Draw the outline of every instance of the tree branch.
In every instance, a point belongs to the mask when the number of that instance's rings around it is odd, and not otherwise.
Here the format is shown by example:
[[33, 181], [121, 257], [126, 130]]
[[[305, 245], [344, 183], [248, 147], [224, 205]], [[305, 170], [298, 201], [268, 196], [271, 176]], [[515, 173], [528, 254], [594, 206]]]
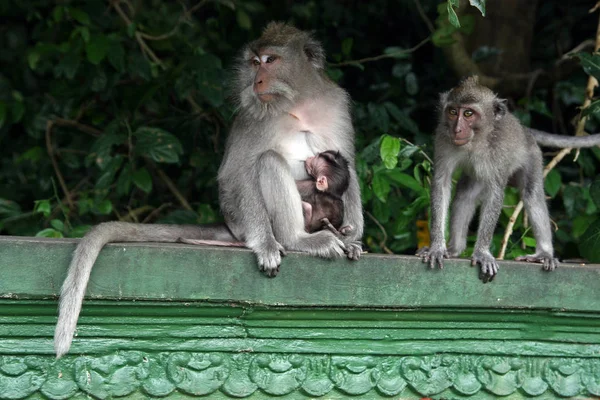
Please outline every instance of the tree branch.
[[432, 38], [428, 37], [415, 46], [409, 49], [395, 52], [387, 54], [383, 54], [378, 56], [370, 57], [357, 60], [351, 60], [333, 64], [329, 64], [330, 67], [339, 67], [343, 66], [359, 64], [376, 61], [383, 59], [390, 58], [394, 58], [398, 56], [410, 53], [415, 51], [430, 41]]

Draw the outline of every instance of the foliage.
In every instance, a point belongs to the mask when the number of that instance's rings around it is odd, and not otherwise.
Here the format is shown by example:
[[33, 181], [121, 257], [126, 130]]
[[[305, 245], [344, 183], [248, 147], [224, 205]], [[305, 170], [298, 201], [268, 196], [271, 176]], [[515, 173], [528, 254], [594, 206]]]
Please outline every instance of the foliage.
[[[234, 110], [227, 94], [232, 62], [242, 44], [257, 36], [269, 20], [286, 20], [314, 32], [328, 50], [328, 75], [349, 91], [353, 100], [353, 116], [357, 134], [357, 162], [367, 226], [364, 241], [369, 252], [409, 253], [427, 242], [426, 235], [416, 236], [428, 217], [432, 149], [431, 137], [437, 117], [435, 109], [438, 93], [456, 84], [456, 78], [445, 62], [442, 47], [454, 43], [454, 33], [469, 35], [475, 27], [474, 15], [460, 15], [460, 27], [453, 25], [455, 0], [418, 2], [426, 16], [436, 21], [431, 33], [412, 2], [267, 2], [226, 0], [170, 2], [157, 0], [117, 1], [96, 0], [52, 2], [8, 0], [0, 4], [3, 25], [0, 38], [0, 140], [5, 148], [0, 166], [0, 230], [3, 234], [78, 237], [97, 222], [113, 219], [142, 222], [203, 223], [220, 220], [215, 179]], [[560, 254], [577, 255], [577, 242], [598, 213], [589, 186], [599, 162], [598, 150], [584, 150], [575, 162], [565, 162], [551, 173], [545, 185], [558, 229], [556, 236]], [[543, 88], [518, 101], [516, 112], [523, 122], [551, 130], [557, 107], [563, 121], [573, 118], [584, 96], [584, 73], [556, 83], [553, 93]], [[594, 35], [581, 21], [588, 13], [579, 6], [559, 10], [560, 4], [542, 4], [536, 23], [560, 34], [569, 46]], [[536, 244], [521, 216], [515, 227], [508, 256], [521, 254]], [[519, 196], [509, 189], [495, 242], [496, 247]], [[597, 56], [579, 55], [586, 72], [596, 74]], [[473, 54], [473, 59], [484, 59], [500, 54], [496, 48], [482, 48]], [[539, 63], [553, 64], [556, 54], [536, 54]], [[590, 109], [589, 129], [598, 126], [597, 107]], [[470, 1], [476, 13], [486, 14], [485, 1]], [[560, 25], [553, 22], [561, 12], [571, 13]], [[426, 44], [417, 51], [408, 51], [418, 43]], [[533, 45], [543, 51], [553, 46]], [[540, 42], [553, 35], [535, 38]]]

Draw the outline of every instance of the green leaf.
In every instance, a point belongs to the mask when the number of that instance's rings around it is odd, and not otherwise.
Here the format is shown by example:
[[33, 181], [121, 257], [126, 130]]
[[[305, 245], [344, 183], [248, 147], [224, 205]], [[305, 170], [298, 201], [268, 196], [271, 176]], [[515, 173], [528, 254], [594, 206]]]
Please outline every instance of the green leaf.
[[590, 195], [595, 205], [599, 208], [600, 208], [600, 175], [598, 175], [592, 183], [589, 190], [590, 191]]
[[394, 104], [390, 102], [385, 102], [384, 105], [387, 110], [392, 117], [398, 122], [400, 128], [414, 134], [419, 134], [420, 132], [418, 126], [415, 121], [410, 118], [406, 112], [402, 111]]
[[49, 200], [37, 200], [39, 201], [35, 201], [34, 210], [34, 212], [38, 212], [43, 213], [44, 217], [48, 217], [50, 215], [51, 211], [51, 205]]
[[81, 226], [74, 227], [69, 233], [69, 237], [78, 238], [82, 237], [93, 227], [90, 225], [79, 225]]
[[105, 199], [96, 205], [96, 209], [99, 213], [103, 215], [107, 215], [111, 213], [113, 209], [113, 206], [111, 201], [107, 199]]
[[485, 0], [469, 0], [470, 5], [477, 8], [480, 11], [481, 15], [485, 17], [486, 11], [486, 5]]
[[378, 171], [373, 177], [371, 184], [372, 189], [375, 195], [380, 201], [385, 203], [389, 194], [391, 189], [389, 180], [385, 175]]
[[351, 52], [353, 45], [353, 39], [352, 37], [348, 37], [343, 40], [342, 43], [341, 48], [342, 46], [342, 54], [345, 56], [349, 56]]
[[599, 80], [600, 80], [600, 53], [593, 53], [593, 54], [581, 52], [574, 55], [579, 58], [582, 67], [587, 74], [592, 76]]
[[549, 194], [551, 198], [554, 198], [559, 191], [562, 186], [562, 180], [561, 176], [559, 172], [555, 170], [551, 170], [546, 177], [544, 182], [545, 190]]
[[246, 30], [250, 30], [252, 27], [252, 23], [251, 19], [245, 11], [239, 8], [236, 11], [236, 19], [238, 24], [242, 29]]
[[122, 45], [119, 41], [113, 40], [110, 43], [108, 55], [107, 55], [109, 63], [119, 72], [124, 72], [126, 67], [125, 66], [125, 51]]
[[398, 170], [390, 170], [386, 172], [388, 176], [393, 182], [410, 189], [420, 194], [424, 194], [425, 190], [421, 184], [413, 177]]
[[[456, 13], [453, 8], [453, 4], [456, 0], [448, 0], [447, 7], [448, 16], [448, 20], [454, 27], [459, 28], [461, 26]], [[454, 5], [458, 7], [458, 4]]]
[[57, 238], [61, 238], [64, 236], [61, 232], [51, 228], [48, 228], [41, 231], [37, 232], [35, 236], [38, 237]]
[[117, 180], [116, 186], [117, 194], [122, 196], [128, 194], [131, 188], [132, 180], [132, 168], [130, 164], [126, 164], [121, 171]]
[[592, 223], [597, 219], [597, 217], [586, 215], [582, 215], [576, 217], [573, 221], [571, 232], [571, 235], [576, 239], [581, 237]]
[[21, 208], [18, 203], [15, 202], [10, 200], [0, 198], [0, 216], [6, 217], [10, 217], [18, 215], [21, 213]]
[[41, 56], [40, 52], [39, 52], [34, 49], [28, 53], [27, 60], [28, 58], [28, 64], [31, 70], [35, 70], [39, 61], [41, 57]]
[[150, 174], [146, 168], [142, 168], [135, 171], [132, 176], [133, 182], [136, 186], [146, 193], [150, 193], [152, 190], [152, 178]]
[[582, 236], [579, 244], [579, 248], [581, 255], [591, 262], [596, 263], [600, 262], [600, 220], [596, 220], [595, 222], [591, 224]]
[[110, 46], [110, 42], [107, 36], [99, 34], [96, 34], [91, 37], [85, 48], [88, 61], [93, 64], [97, 65], [106, 57], [108, 50]]
[[75, 20], [83, 25], [90, 25], [91, 23], [89, 15], [85, 12], [80, 9], [76, 8], [69, 8], [68, 11], [69, 15]]
[[183, 154], [183, 149], [179, 140], [172, 134], [160, 128], [148, 127], [140, 127], [133, 134], [136, 138], [135, 150], [136, 154], [143, 156], [147, 156], [160, 163], [175, 163], [179, 162], [179, 155]]
[[524, 237], [523, 236], [522, 241], [527, 247], [535, 248], [537, 242], [535, 238], [529, 237]]
[[581, 115], [583, 116], [596, 115], [600, 114], [600, 99], [596, 99], [591, 102], [588, 106], [583, 109], [582, 110]]
[[387, 169], [393, 169], [397, 164], [398, 160], [398, 156], [400, 149], [400, 139], [396, 138], [385, 134], [381, 142], [380, 151], [380, 156], [384, 164]]
[[409, 95], [414, 96], [418, 93], [419, 88], [417, 80], [416, 74], [412, 72], [411, 72], [406, 75], [405, 80], [406, 90]]
[[50, 221], [50, 225], [56, 230], [62, 232], [64, 231], [64, 224], [61, 220], [55, 219], [54, 219]]

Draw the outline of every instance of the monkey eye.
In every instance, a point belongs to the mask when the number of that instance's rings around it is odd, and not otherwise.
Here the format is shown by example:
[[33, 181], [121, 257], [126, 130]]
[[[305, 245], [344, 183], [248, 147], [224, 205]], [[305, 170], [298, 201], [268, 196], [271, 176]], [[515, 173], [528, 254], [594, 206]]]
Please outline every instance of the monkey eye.
[[474, 113], [474, 111], [470, 109], [466, 109], [463, 114], [466, 117], [471, 117]]
[[260, 59], [258, 57], [254, 57], [251, 61], [253, 65], [257, 66], [260, 65]]
[[453, 115], [453, 116], [457, 115], [457, 110], [454, 108], [449, 108], [448, 110], [448, 114]]
[[265, 61], [267, 63], [271, 63], [275, 61], [276, 59], [276, 57], [272, 56], [268, 56]]

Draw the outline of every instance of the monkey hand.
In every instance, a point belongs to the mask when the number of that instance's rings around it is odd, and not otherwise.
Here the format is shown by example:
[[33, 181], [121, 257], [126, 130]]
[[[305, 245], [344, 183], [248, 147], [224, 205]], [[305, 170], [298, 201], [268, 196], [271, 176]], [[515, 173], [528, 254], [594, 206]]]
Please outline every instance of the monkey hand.
[[480, 269], [479, 277], [483, 283], [491, 282], [497, 274], [499, 269], [499, 266], [496, 260], [493, 256], [489, 251], [482, 251], [476, 250], [473, 254], [471, 258], [471, 265], [474, 266], [479, 263]]
[[433, 269], [438, 265], [440, 269], [444, 269], [443, 260], [449, 257], [448, 253], [444, 245], [433, 245], [430, 247], [423, 247], [417, 251], [416, 255], [420, 257], [423, 263], [428, 263], [429, 267]]
[[281, 257], [286, 255], [285, 249], [281, 244], [274, 240], [273, 241], [274, 243], [265, 244], [255, 247], [251, 247], [257, 258], [259, 269], [269, 277], [275, 277], [279, 273], [281, 261]]
[[522, 261], [538, 263], [542, 263], [542, 268], [547, 271], [553, 271], [557, 267], [559, 263], [558, 259], [554, 258], [551, 254], [543, 252], [534, 254], [516, 257], [514, 261]]

